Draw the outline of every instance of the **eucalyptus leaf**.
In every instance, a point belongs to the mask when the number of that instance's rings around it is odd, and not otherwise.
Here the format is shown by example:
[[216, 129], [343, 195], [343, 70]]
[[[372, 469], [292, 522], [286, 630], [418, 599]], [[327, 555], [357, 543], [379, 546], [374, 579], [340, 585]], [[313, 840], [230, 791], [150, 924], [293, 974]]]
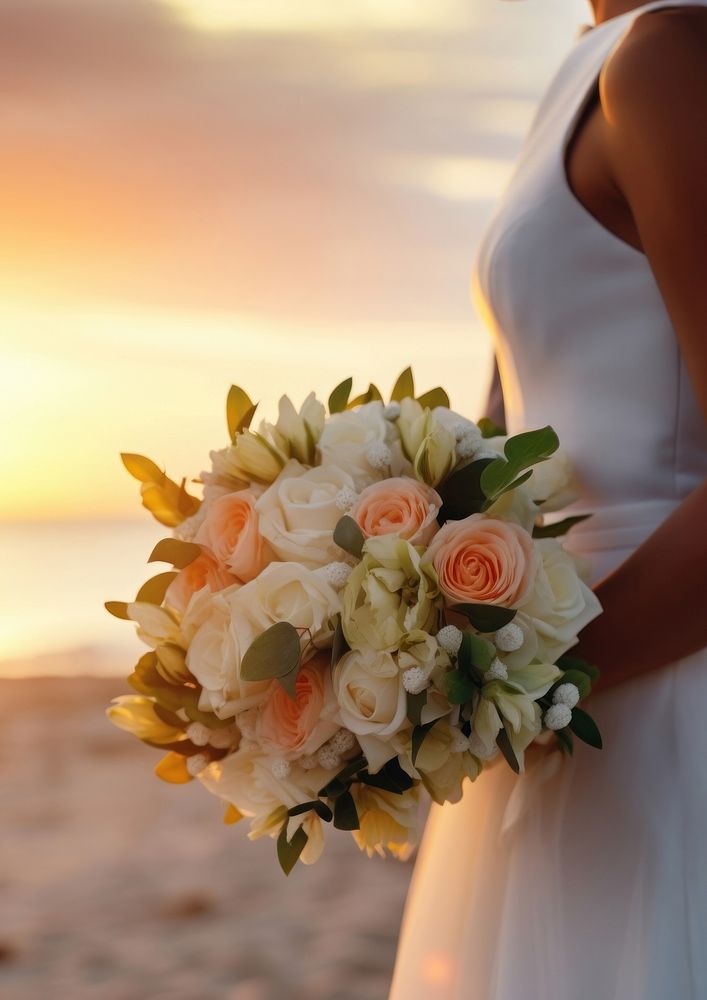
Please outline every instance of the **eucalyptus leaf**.
[[140, 589], [135, 599], [136, 603], [141, 602], [154, 604], [158, 606], [162, 604], [167, 590], [178, 574], [176, 571], [168, 571], [159, 574], [153, 577], [144, 583]]
[[477, 425], [484, 439], [502, 436], [506, 436], [506, 429], [496, 423], [488, 417], [484, 416], [477, 421]]
[[391, 394], [391, 401], [395, 401], [399, 402], [408, 397], [414, 398], [414, 380], [411, 367], [407, 367], [398, 377]]
[[347, 763], [317, 794], [323, 797], [334, 798], [346, 791], [353, 777], [367, 766], [366, 758], [362, 755], [359, 756]]
[[600, 676], [600, 672], [598, 668], [582, 658], [567, 653], [558, 658], [557, 662], [557, 666], [564, 671], [573, 670], [580, 671], [588, 675], [593, 685], [597, 682]]
[[247, 681], [260, 681], [276, 678], [281, 679], [296, 671], [300, 663], [301, 654], [299, 633], [289, 622], [279, 622], [269, 628], [254, 640], [242, 658], [240, 672], [241, 678]]
[[450, 403], [449, 396], [442, 387], [437, 387], [419, 396], [417, 400], [422, 406], [431, 410], [437, 407], [441, 407], [450, 408]]
[[416, 726], [412, 732], [411, 745], [411, 757], [413, 765], [415, 764], [417, 757], [426, 737], [438, 720], [421, 725]]
[[234, 441], [237, 434], [243, 430], [249, 427], [257, 407], [243, 389], [233, 384], [229, 390], [226, 403], [226, 411], [228, 430], [231, 440]]
[[[479, 673], [484, 674], [489, 668], [496, 655], [496, 649], [493, 643], [489, 640], [471, 633], [464, 633], [462, 645], [465, 649], [465, 657], [467, 649], [471, 664]], [[460, 646], [460, 655], [463, 649]], [[461, 658], [459, 664], [461, 668]]]
[[365, 537], [357, 522], [349, 516], [345, 514], [337, 523], [334, 530], [333, 537], [334, 542], [341, 548], [356, 558], [360, 559], [362, 555], [365, 542]]
[[532, 469], [523, 473], [516, 478], [502, 486], [496, 493], [485, 501], [482, 510], [486, 511], [494, 505], [503, 495], [516, 489], [529, 480], [532, 474]]
[[337, 386], [332, 392], [329, 397], [328, 403], [330, 415], [341, 412], [346, 409], [350, 395], [353, 383], [353, 379], [349, 377]]
[[293, 807], [288, 810], [288, 815], [292, 817], [306, 813], [313, 810], [324, 822], [331, 822], [333, 816], [332, 809], [319, 799], [318, 799], [306, 802]]
[[512, 746], [506, 729], [503, 727], [498, 733], [496, 741], [498, 747], [505, 759], [511, 768], [516, 774], [520, 774], [520, 765]]
[[484, 469], [492, 463], [495, 459], [485, 458], [470, 463], [456, 470], [437, 486], [437, 491], [443, 502], [437, 517], [438, 523], [442, 525], [449, 520], [462, 520], [471, 514], [480, 512], [486, 500], [486, 496], [481, 487], [481, 477]]
[[364, 784], [399, 794], [413, 787], [414, 781], [401, 766], [396, 756], [387, 762], [379, 771], [374, 774], [363, 771], [358, 774], [358, 779]]
[[128, 603], [120, 601], [107, 601], [104, 605], [107, 611], [113, 616], [122, 620], [131, 621], [130, 617], [128, 613]]
[[333, 822], [335, 828], [346, 831], [352, 831], [360, 828], [360, 824], [355, 802], [349, 790], [337, 798], [334, 805]]
[[302, 826], [298, 827], [293, 835], [292, 839], [288, 841], [287, 834], [288, 823], [286, 819], [277, 840], [277, 854], [280, 865], [285, 875], [289, 875], [299, 859], [308, 841], [308, 837]]
[[603, 741], [599, 730], [595, 722], [591, 716], [581, 708], [575, 707], [572, 711], [572, 717], [569, 727], [576, 736], [584, 742], [595, 748], [599, 749], [603, 749]]
[[536, 525], [533, 529], [533, 538], [552, 538], [561, 537], [567, 534], [571, 528], [592, 516], [588, 514], [568, 517], [554, 523], [545, 525]]
[[444, 680], [445, 692], [450, 703], [456, 705], [462, 705], [471, 701], [474, 693], [475, 687], [474, 683], [470, 677], [458, 670], [453, 670], [446, 674]]
[[481, 479], [481, 487], [486, 497], [486, 506], [490, 505], [493, 501], [509, 489], [516, 488], [526, 477], [520, 475], [535, 465], [549, 458], [559, 448], [559, 440], [553, 427], [547, 426], [536, 430], [528, 431], [508, 438], [504, 446], [504, 458], [495, 459], [483, 472]]
[[563, 684], [568, 683], [574, 684], [578, 688], [581, 700], [585, 698], [591, 693], [592, 683], [590, 677], [585, 672], [578, 670], [571, 669], [566, 671], [554, 687], [553, 690]]
[[572, 757], [574, 750], [574, 742], [572, 734], [568, 729], [555, 731], [555, 736], [562, 751]]
[[495, 632], [513, 620], [517, 613], [516, 610], [490, 604], [461, 604], [452, 606], [450, 610], [460, 613], [466, 616], [472, 626], [482, 633], [490, 633]]

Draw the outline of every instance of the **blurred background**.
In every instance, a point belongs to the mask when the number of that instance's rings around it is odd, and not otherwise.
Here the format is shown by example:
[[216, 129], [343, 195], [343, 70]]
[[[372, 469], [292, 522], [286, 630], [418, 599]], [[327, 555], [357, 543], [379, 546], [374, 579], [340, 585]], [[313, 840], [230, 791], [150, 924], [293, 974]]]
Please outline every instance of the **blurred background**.
[[457, 410], [480, 416], [490, 376], [490, 348], [469, 299], [469, 279], [478, 239], [509, 174], [540, 92], [590, 14], [585, 0], [234, 0], [0, 0], [0, 469], [0, 771], [5, 805], [0, 836], [0, 993], [5, 997], [268, 1000], [279, 997], [354, 1000], [386, 997], [410, 865], [364, 860], [348, 837], [328, 846], [328, 859], [285, 880], [274, 862], [272, 842], [250, 845], [241, 830], [220, 825], [220, 807], [196, 787], [165, 786], [152, 776], [152, 752], [111, 728], [101, 713], [141, 651], [129, 625], [107, 617], [102, 601], [131, 598], [147, 574], [144, 560], [165, 531], [140, 508], [136, 486], [119, 463], [120, 450], [146, 453], [175, 477], [198, 475], [211, 448], [226, 444], [224, 400], [230, 382], [240, 383], [271, 415], [283, 390], [299, 402], [312, 387], [322, 396], [349, 374], [359, 392], [373, 379], [386, 390], [409, 362], [422, 389], [444, 383]]

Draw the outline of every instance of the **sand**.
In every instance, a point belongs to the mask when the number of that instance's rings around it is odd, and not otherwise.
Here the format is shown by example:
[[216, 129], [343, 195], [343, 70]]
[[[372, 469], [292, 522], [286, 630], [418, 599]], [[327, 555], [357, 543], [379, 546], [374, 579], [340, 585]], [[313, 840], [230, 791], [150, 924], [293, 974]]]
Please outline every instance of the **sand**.
[[0, 831], [0, 994], [4, 1000], [168, 1000], [382, 1000], [387, 996], [400, 918], [412, 867], [394, 860], [366, 859], [347, 834], [332, 831], [322, 860], [313, 867], [298, 866], [288, 879], [277, 866], [272, 840], [249, 842], [242, 827], [222, 825], [220, 803], [197, 784], [170, 787], [151, 773], [160, 754], [110, 726], [102, 713], [111, 696], [128, 690], [121, 681], [101, 678], [53, 677], [0, 681], [2, 824]]

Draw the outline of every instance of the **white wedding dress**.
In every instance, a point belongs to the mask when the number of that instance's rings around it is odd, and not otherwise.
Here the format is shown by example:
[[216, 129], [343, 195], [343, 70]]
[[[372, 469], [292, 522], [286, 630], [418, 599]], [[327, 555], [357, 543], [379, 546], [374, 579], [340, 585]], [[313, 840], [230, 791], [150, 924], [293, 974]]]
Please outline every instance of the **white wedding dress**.
[[[582, 745], [548, 778], [546, 762], [531, 767], [517, 780], [507, 767], [496, 767], [468, 786], [461, 803], [432, 808], [417, 864], [405, 914], [390, 1000], [707, 1000], [707, 654], [706, 650], [594, 698], [591, 709], [603, 732], [605, 749], [598, 752]], [[707, 432], [688, 379], [673, 330], [646, 257], [606, 230], [575, 198], [565, 179], [564, 150], [607, 56], [636, 17], [677, 3], [663, 0], [608, 20], [580, 37], [544, 96], [508, 189], [483, 241], [474, 274], [475, 295], [495, 338], [510, 431], [552, 423], [576, 465], [584, 508], [595, 515], [569, 533], [568, 546], [587, 559], [593, 582], [619, 565], [707, 474]], [[645, 621], [644, 630], [671, 628], [670, 621]]]

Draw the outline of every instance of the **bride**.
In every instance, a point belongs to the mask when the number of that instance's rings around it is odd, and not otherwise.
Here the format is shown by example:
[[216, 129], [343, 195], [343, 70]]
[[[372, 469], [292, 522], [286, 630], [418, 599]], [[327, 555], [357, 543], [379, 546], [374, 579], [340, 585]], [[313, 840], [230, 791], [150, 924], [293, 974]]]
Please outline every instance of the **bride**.
[[594, 516], [571, 531], [566, 543], [585, 563], [606, 612], [584, 631], [577, 651], [600, 666], [603, 678], [591, 709], [604, 733], [604, 752], [577, 751], [573, 759], [538, 753], [519, 780], [500, 766], [467, 787], [461, 804], [433, 807], [408, 900], [391, 997], [399, 1000], [706, 1000], [707, 990], [707, 427], [707, 0], [594, 0], [596, 26], [581, 35], [548, 89], [523, 148], [516, 171], [479, 251], [473, 282], [476, 300], [494, 336], [509, 432], [552, 422], [576, 465], [583, 508]]

